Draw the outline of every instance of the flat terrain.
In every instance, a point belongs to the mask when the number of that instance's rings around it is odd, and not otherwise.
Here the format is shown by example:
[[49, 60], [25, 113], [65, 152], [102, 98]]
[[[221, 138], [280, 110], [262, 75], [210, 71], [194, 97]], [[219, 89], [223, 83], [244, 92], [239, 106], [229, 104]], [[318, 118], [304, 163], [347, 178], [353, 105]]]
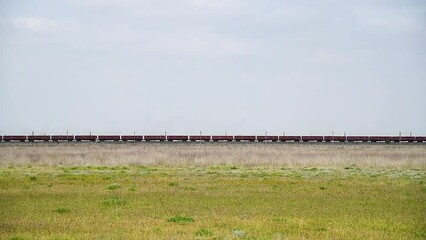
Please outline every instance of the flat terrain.
[[0, 166], [22, 165], [63, 166], [104, 165], [112, 166], [119, 165], [176, 166], [201, 166], [224, 165], [280, 167], [344, 167], [354, 164], [361, 167], [404, 169], [417, 168], [426, 169], [426, 144], [367, 144], [285, 143], [177, 143], [59, 143], [21, 143], [16, 144], [0, 143]]
[[409, 146], [401, 145], [231, 145], [208, 145], [110, 144], [18, 145], [0, 145], [0, 239], [346, 239], [426, 239], [426, 148], [422, 145]]

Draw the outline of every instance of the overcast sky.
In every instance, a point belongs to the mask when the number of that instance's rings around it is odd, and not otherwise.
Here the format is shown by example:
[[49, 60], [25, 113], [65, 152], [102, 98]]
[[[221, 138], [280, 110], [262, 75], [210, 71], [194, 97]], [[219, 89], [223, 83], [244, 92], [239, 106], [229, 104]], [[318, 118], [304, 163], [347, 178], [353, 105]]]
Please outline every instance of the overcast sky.
[[405, 134], [426, 135], [426, 1], [390, 0], [367, 1], [317, 0], [210, 0], [0, 0], [0, 134], [62, 133], [123, 134], [160, 134], [166, 132], [170, 134], [223, 134], [277, 134], [334, 134], [371, 135], [375, 134], [396, 135], [401, 131]]

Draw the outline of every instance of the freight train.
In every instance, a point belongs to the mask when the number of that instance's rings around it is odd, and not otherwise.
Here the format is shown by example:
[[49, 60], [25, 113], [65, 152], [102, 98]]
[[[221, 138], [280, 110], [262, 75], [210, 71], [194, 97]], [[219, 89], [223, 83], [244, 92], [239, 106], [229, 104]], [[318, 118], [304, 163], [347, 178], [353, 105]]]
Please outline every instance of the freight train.
[[416, 142], [421, 143], [426, 143], [426, 136], [271, 136], [237, 135], [233, 136], [207, 135], [4, 135], [0, 137], [0, 142], [143, 142], [141, 141], [150, 142], [362, 142], [366, 143], [371, 142], [383, 142], [388, 143], [393, 142], [397, 143], [402, 142], [412, 143]]

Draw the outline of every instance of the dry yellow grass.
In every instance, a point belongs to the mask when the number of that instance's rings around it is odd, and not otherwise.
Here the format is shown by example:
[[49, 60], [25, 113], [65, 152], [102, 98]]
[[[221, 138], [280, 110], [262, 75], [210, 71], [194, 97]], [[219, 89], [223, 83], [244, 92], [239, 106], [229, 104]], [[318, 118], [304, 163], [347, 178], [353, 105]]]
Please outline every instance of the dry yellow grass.
[[397, 169], [404, 168], [413, 168], [426, 169], [426, 144], [407, 145], [361, 144], [260, 144], [211, 143], [205, 144], [195, 143], [191, 144], [187, 143], [143, 143], [129, 144], [94, 143], [50, 144], [41, 143], [39, 144], [0, 144], [0, 166], [19, 165], [47, 165], [51, 166], [62, 165], [68, 166], [77, 165], [81, 166], [88, 165], [144, 165], [183, 166], [188, 165], [195, 166], [226, 165], [286, 167], [314, 166], [319, 167], [344, 167], [350, 165], [356, 165], [362, 167], [393, 168]]

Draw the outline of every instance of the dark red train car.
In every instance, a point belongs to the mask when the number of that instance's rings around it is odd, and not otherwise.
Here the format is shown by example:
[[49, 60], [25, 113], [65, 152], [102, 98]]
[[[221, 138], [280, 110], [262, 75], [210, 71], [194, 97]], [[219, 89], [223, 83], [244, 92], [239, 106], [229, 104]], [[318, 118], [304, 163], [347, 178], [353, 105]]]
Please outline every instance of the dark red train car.
[[368, 142], [370, 139], [370, 137], [368, 136], [347, 136], [347, 141], [350, 142]]
[[334, 136], [324, 136], [324, 140], [325, 142], [329, 142], [334, 141]]
[[75, 140], [78, 141], [95, 141], [97, 140], [97, 136], [95, 135], [75, 135]]
[[164, 141], [166, 140], [166, 136], [164, 135], [145, 135], [144, 138], [145, 141]]
[[392, 138], [391, 136], [391, 141], [396, 142], [414, 142], [416, 141], [416, 137], [402, 136], [393, 136]]
[[301, 138], [303, 142], [312, 142], [310, 141], [322, 142], [323, 140], [323, 136], [302, 136]]
[[298, 142], [302, 139], [301, 138], [300, 136], [279, 136], [279, 140], [282, 142], [287, 142], [291, 141]]
[[240, 141], [247, 141], [254, 142], [256, 140], [256, 136], [242, 136], [238, 135], [240, 136], [234, 136], [235, 141], [239, 142]]
[[211, 136], [201, 135], [192, 135], [194, 136], [189, 136], [189, 140], [192, 141], [209, 141], [211, 140]]
[[341, 142], [345, 142], [346, 140], [346, 136], [333, 136], [333, 137], [332, 141]]
[[52, 141], [72, 141], [74, 140], [74, 136], [72, 135], [52, 135], [51, 138]]
[[415, 137], [417, 142], [426, 142], [426, 136], [418, 136], [416, 137]]
[[0, 136], [0, 141], [4, 140], [3, 139], [3, 136], [1, 134]]
[[391, 141], [396, 142], [414, 142], [416, 141], [416, 137], [410, 136], [392, 136], [391, 139]]
[[344, 142], [346, 141], [346, 137], [344, 136], [324, 136], [324, 141], [329, 142]]
[[50, 136], [48, 135], [31, 135], [27, 136], [28, 141], [32, 142], [35, 141], [50, 141]]
[[213, 136], [211, 137], [212, 141], [233, 141], [233, 136], [221, 136], [215, 135], [217, 136]]
[[388, 136], [370, 136], [370, 141], [373, 142], [390, 142], [392, 138]]
[[257, 136], [257, 140], [261, 142], [267, 141], [271, 141], [274, 142], [278, 141], [278, 136]]
[[168, 141], [186, 141], [188, 140], [188, 136], [186, 135], [168, 135], [167, 138]]
[[122, 141], [141, 141], [143, 140], [143, 136], [141, 135], [122, 135], [121, 138]]
[[416, 139], [416, 137], [408, 136], [401, 136], [400, 139], [400, 141], [405, 142], [414, 142]]
[[99, 135], [98, 138], [99, 141], [120, 141], [120, 135]]
[[27, 140], [27, 136], [21, 135], [5, 135], [7, 136], [3, 136], [3, 140], [7, 142], [14, 141], [18, 141], [23, 142]]

